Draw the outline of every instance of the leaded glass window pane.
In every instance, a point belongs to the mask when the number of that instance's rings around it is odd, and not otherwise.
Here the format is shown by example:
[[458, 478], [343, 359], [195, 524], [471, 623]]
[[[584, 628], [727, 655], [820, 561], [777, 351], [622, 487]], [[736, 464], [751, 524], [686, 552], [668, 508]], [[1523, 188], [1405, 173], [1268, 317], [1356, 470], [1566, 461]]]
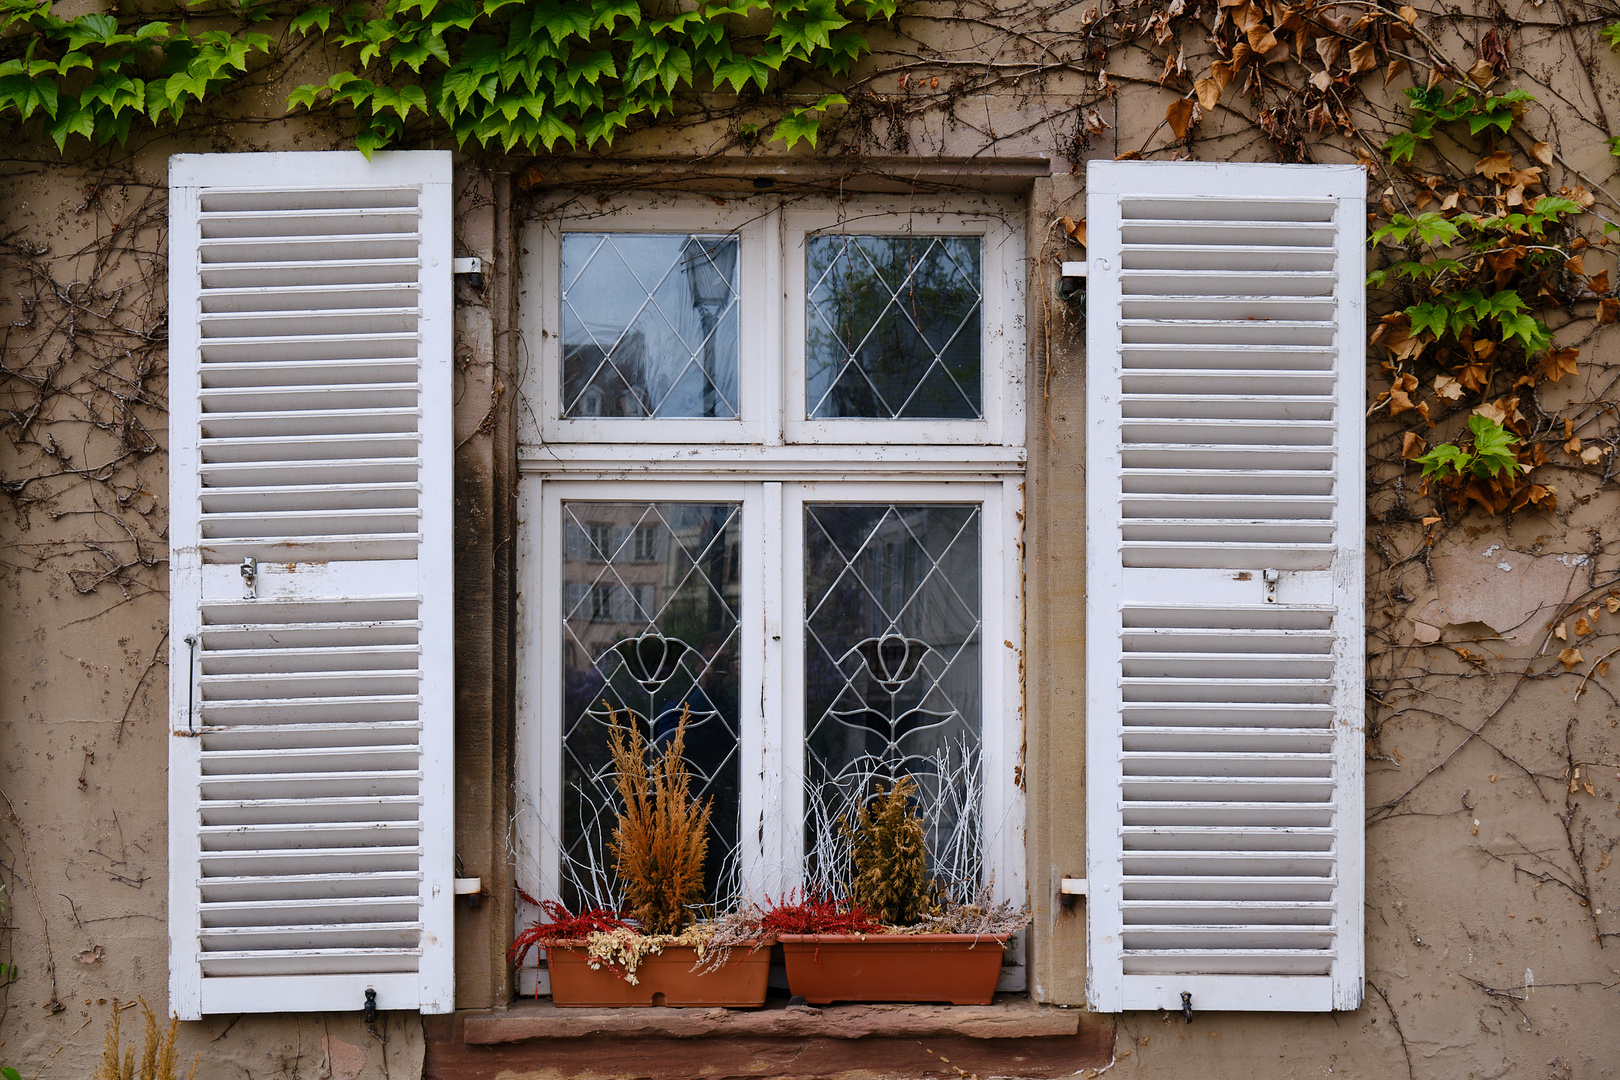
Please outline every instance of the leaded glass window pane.
[[683, 708], [689, 710], [685, 755], [697, 798], [714, 798], [705, 878], [710, 901], [738, 895], [739, 779], [739, 721], [740, 505], [733, 503], [563, 502], [564, 558], [563, 658], [564, 688], [563, 745], [562, 900], [572, 911], [591, 906], [618, 907], [622, 899], [608, 850], [619, 806], [608, 740], [608, 709], [616, 710], [621, 723], [632, 722], [655, 748], [672, 740]]
[[980, 507], [972, 505], [866, 504], [812, 504], [805, 506], [806, 880], [814, 887], [837, 890], [849, 879], [846, 845], [840, 840], [840, 819], [851, 818], [876, 789], [908, 774], [918, 785], [933, 873], [961, 896], [975, 892], [982, 876], [981, 687]]
[[738, 414], [739, 324], [737, 267], [739, 243], [735, 237], [665, 234], [565, 233], [562, 240], [562, 408], [564, 417], [735, 418]]
[[982, 241], [981, 237], [826, 235], [809, 238], [807, 250], [806, 349], [807, 414], [810, 418], [977, 419], [982, 417]]

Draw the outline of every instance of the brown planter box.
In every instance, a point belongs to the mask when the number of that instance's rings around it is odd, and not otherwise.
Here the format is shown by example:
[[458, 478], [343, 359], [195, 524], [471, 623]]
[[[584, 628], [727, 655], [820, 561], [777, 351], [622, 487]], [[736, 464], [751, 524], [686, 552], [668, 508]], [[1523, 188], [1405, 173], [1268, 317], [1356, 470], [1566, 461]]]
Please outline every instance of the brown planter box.
[[920, 934], [916, 935], [782, 935], [778, 939], [783, 948], [790, 991], [815, 1005], [836, 1002], [942, 1002], [961, 1005], [991, 1003], [1002, 964], [1005, 935]]
[[702, 975], [690, 971], [696, 961], [696, 950], [689, 946], [670, 946], [658, 954], [645, 956], [636, 969], [637, 984], [629, 984], [619, 970], [605, 963], [595, 970], [589, 966], [584, 952], [553, 947], [547, 954], [553, 1004], [562, 1007], [646, 1006], [758, 1008], [764, 1004], [771, 951], [767, 946], [751, 951], [742, 947], [733, 947], [730, 959], [718, 970]]

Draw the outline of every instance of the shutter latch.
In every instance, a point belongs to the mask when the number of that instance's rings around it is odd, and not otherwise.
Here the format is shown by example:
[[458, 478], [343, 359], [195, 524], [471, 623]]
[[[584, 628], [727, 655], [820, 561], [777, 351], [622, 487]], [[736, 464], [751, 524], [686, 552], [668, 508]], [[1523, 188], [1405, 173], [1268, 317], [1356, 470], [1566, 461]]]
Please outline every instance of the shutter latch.
[[1267, 590], [1266, 603], [1276, 603], [1276, 594], [1277, 586], [1280, 580], [1280, 570], [1272, 568], [1263, 570], [1263, 577]]
[[1192, 993], [1184, 990], [1181, 994], [1181, 1010], [1186, 1022], [1189, 1024], [1193, 1021], [1192, 1002]]
[[[369, 1026], [376, 1023], [378, 1014], [377, 995], [375, 989], [368, 986], [365, 991], [365, 999], [363, 1009], [365, 1021]], [[1185, 1000], [1189, 995], [1184, 995]]]
[[254, 557], [246, 557], [242, 562], [239, 568], [244, 582], [244, 598], [256, 598], [257, 561]]

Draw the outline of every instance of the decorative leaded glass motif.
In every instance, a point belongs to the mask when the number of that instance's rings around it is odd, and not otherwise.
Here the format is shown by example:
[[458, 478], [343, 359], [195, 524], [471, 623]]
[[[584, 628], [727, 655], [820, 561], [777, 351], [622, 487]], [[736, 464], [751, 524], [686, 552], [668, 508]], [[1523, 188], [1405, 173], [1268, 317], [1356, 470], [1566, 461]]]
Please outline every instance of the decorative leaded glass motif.
[[740, 505], [734, 504], [569, 502], [563, 503], [563, 739], [562, 902], [574, 911], [590, 906], [618, 907], [622, 899], [607, 846], [615, 825], [618, 803], [608, 739], [608, 710], [637, 725], [654, 748], [672, 740], [683, 708], [689, 712], [685, 757], [694, 780], [694, 796], [714, 799], [705, 876], [709, 899], [721, 901], [738, 893], [739, 768], [739, 715]]
[[805, 506], [806, 881], [814, 887], [836, 889], [849, 879], [839, 825], [873, 795], [875, 786], [908, 774], [917, 782], [933, 870], [940, 882], [963, 896], [976, 892], [982, 875], [980, 510], [977, 506], [814, 504]]
[[823, 235], [809, 238], [807, 249], [806, 341], [807, 415], [813, 419], [847, 417], [895, 419], [930, 418], [977, 419], [982, 416], [981, 368], [982, 240], [978, 237]]
[[738, 416], [738, 241], [733, 237], [660, 234], [566, 233], [562, 240], [562, 380], [564, 417], [731, 418]]

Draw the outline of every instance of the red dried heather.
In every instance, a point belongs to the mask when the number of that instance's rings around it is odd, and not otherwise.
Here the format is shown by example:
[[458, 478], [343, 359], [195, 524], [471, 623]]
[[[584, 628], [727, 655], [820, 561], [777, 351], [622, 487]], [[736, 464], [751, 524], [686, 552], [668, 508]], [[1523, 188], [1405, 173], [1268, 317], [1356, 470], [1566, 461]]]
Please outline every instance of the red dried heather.
[[815, 893], [805, 894], [790, 891], [780, 902], [767, 899], [767, 909], [760, 920], [761, 929], [772, 934], [855, 934], [883, 932], [883, 927], [870, 916], [864, 906], [845, 899], [828, 898]]
[[593, 908], [574, 916], [559, 902], [552, 900], [538, 901], [544, 918], [519, 931], [509, 950], [509, 961], [520, 966], [531, 949], [537, 946], [546, 947], [558, 942], [582, 940], [591, 933], [625, 928], [629, 925], [616, 914], [605, 909]]

